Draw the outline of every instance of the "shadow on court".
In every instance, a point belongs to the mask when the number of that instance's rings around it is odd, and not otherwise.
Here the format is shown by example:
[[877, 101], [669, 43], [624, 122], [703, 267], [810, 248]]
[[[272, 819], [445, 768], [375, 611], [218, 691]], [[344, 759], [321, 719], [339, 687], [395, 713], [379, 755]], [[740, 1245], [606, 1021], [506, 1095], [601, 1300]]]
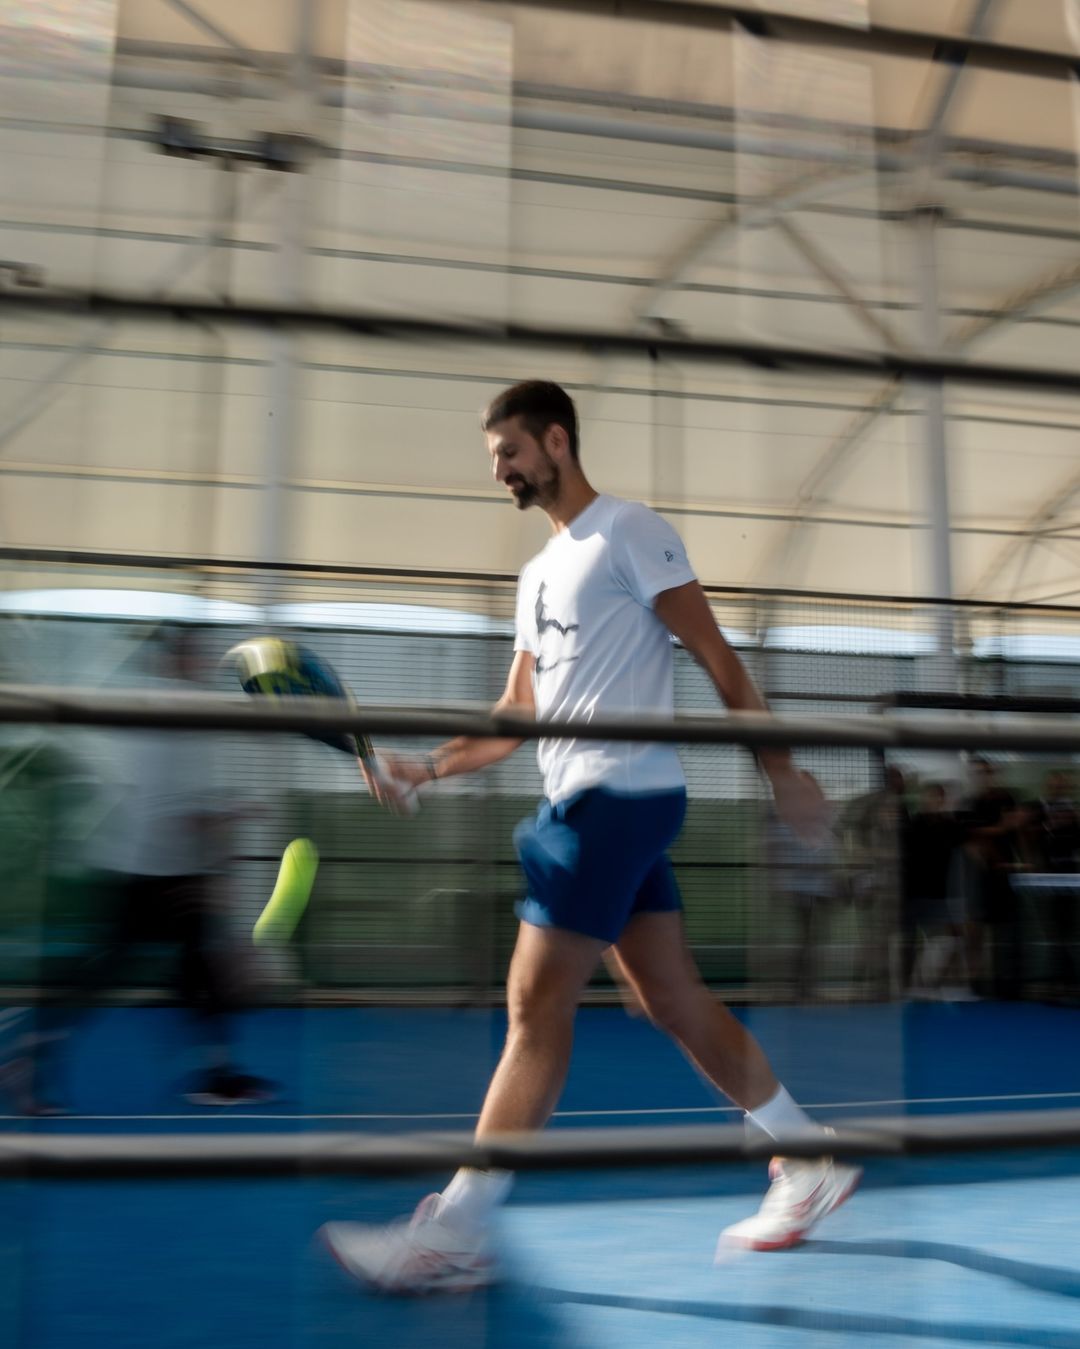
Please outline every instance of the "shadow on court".
[[14, 1277], [0, 1281], [4, 1349], [145, 1349], [150, 1344], [170, 1349], [353, 1349], [358, 1345], [383, 1345], [401, 1349], [538, 1349], [555, 1345], [584, 1349], [568, 1316], [513, 1278], [512, 1250], [507, 1266], [508, 1283], [466, 1296], [401, 1299], [370, 1295], [344, 1275], [314, 1237], [319, 1225], [333, 1215], [380, 1222], [415, 1198], [415, 1185], [392, 1181], [377, 1188], [351, 1187], [344, 1198], [339, 1186], [322, 1182], [262, 1183], [243, 1180], [201, 1184], [180, 1180], [160, 1183], [39, 1183], [9, 1186], [0, 1232], [0, 1248]]
[[718, 1322], [809, 1331], [817, 1334], [832, 1333], [862, 1337], [862, 1342], [875, 1342], [867, 1337], [885, 1336], [1000, 1345], [1040, 1345], [1047, 1349], [1077, 1349], [1080, 1341], [1075, 1331], [1009, 1326], [991, 1323], [958, 1323], [927, 1321], [914, 1318], [785, 1306], [683, 1301], [672, 1299], [625, 1296], [547, 1288], [536, 1291], [555, 1305], [568, 1305], [660, 1314]]
[[374, 1344], [404, 1349], [494, 1349], [587, 1349], [587, 1342], [579, 1336], [566, 1313], [560, 1311], [542, 1291], [512, 1282], [474, 1294], [401, 1300], [369, 1295], [349, 1286], [341, 1274], [337, 1291], [328, 1291], [322, 1301], [323, 1328], [296, 1338], [295, 1345], [310, 1349], [316, 1346]]
[[975, 1248], [951, 1243], [907, 1239], [897, 1240], [836, 1241], [813, 1239], [800, 1247], [800, 1253], [862, 1257], [871, 1256], [898, 1259], [939, 1261], [961, 1268], [1010, 1280], [1031, 1289], [1068, 1298], [1080, 1298], [1080, 1271], [998, 1256]]

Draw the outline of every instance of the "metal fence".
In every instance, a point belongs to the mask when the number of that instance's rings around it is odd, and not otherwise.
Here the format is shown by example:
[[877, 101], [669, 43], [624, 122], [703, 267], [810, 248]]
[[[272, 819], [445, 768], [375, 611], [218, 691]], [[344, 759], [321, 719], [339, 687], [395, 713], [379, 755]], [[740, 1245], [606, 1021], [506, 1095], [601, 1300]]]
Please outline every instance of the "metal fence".
[[[520, 880], [511, 842], [513, 824], [534, 809], [541, 785], [529, 747], [481, 777], [442, 785], [415, 820], [389, 818], [363, 794], [353, 764], [308, 739], [229, 734], [203, 737], [208, 800], [237, 814], [217, 880], [238, 948], [271, 887], [282, 849], [293, 836], [312, 837], [322, 857], [314, 900], [295, 950], [261, 972], [280, 990], [332, 997], [489, 996], [500, 983], [513, 934]], [[200, 681], [223, 692], [233, 687], [221, 656], [235, 642], [267, 627], [296, 637], [331, 659], [362, 702], [419, 706], [492, 702], [499, 692], [512, 652], [513, 580], [280, 572], [269, 612], [265, 577], [251, 571], [51, 567], [35, 562], [9, 566], [1, 626], [4, 679], [97, 688], [145, 688], [161, 681], [154, 654], [162, 626], [183, 625], [197, 641]], [[778, 827], [750, 754], [731, 745], [693, 745], [682, 750], [690, 794], [690, 814], [674, 855], [692, 946], [710, 982], [741, 997], [885, 997], [905, 980], [901, 818], [884, 784], [884, 757], [870, 749], [832, 748], [801, 751], [798, 758], [819, 777], [835, 807], [835, 843], [813, 854]], [[946, 659], [935, 653], [936, 607], [927, 603], [776, 592], [751, 594], [713, 590], [710, 596], [718, 620], [777, 712], [809, 716], [878, 712], [887, 703], [914, 697], [931, 707], [978, 695], [986, 707], [1072, 710], [1059, 700], [1080, 697], [1080, 609], [958, 605], [956, 651]], [[4, 887], [0, 982], [31, 989], [54, 981], [92, 937], [100, 867], [110, 830], [121, 828], [126, 745], [137, 732], [9, 728], [3, 728], [4, 791], [0, 796]], [[961, 807], [971, 792], [969, 766], [959, 754], [908, 751], [889, 758], [906, 775], [905, 806], [916, 808], [920, 781], [944, 782], [950, 806]], [[1036, 801], [1048, 769], [1067, 766], [1067, 755], [1004, 758], [1000, 774], [1019, 799]], [[676, 661], [676, 704], [681, 712], [716, 711], [716, 696], [702, 673], [681, 650]], [[1035, 898], [1024, 902], [1030, 987], [1045, 983], [1048, 935]], [[132, 980], [156, 983], [161, 963], [149, 951]], [[955, 887], [969, 890], [973, 879], [958, 865]]]

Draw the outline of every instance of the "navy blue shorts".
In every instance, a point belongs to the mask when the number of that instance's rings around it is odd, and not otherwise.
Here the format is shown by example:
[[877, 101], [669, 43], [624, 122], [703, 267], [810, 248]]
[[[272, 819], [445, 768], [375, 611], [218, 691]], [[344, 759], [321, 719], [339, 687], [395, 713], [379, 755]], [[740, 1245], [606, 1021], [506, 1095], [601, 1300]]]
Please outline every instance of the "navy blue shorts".
[[524, 821], [515, 830], [514, 841], [527, 883], [527, 896], [517, 909], [520, 918], [534, 925], [561, 928], [615, 944], [630, 918], [639, 913], [680, 911], [682, 902], [666, 851], [678, 835], [686, 813], [686, 790], [625, 796], [595, 787], [555, 805], [543, 801], [535, 817]]

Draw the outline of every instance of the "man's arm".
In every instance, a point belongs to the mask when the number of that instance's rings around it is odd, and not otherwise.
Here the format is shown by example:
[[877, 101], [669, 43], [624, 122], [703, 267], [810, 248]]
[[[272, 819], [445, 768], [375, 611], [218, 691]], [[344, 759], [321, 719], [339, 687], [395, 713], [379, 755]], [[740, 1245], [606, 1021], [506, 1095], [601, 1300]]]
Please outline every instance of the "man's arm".
[[[419, 786], [438, 779], [475, 772], [501, 761], [515, 751], [522, 742], [520, 738], [492, 738], [463, 736], [450, 740], [422, 758], [400, 758], [396, 756], [380, 756], [388, 772], [395, 780], [410, 786]], [[504, 691], [492, 710], [497, 714], [511, 711], [519, 715], [535, 717], [535, 707], [532, 680], [535, 658], [530, 652], [517, 651], [512, 662]], [[386, 793], [376, 792], [382, 800]]]
[[[655, 613], [709, 676], [726, 706], [735, 710], [768, 711], [767, 704], [754, 684], [741, 660], [718, 628], [701, 585], [696, 581], [659, 593], [654, 602]], [[759, 761], [766, 772], [791, 770], [791, 753], [782, 749], [765, 749], [758, 752]]]
[[[456, 738], [438, 747], [430, 756], [430, 777], [441, 778], [474, 772], [504, 760], [522, 744], [521, 738], [482, 738], [465, 736]], [[493, 713], [513, 712], [518, 715], [535, 718], [535, 708], [532, 680], [535, 658], [530, 652], [520, 650], [515, 653], [503, 694], [494, 706]]]
[[[718, 628], [701, 585], [694, 581], [659, 593], [653, 602], [654, 612], [709, 676], [726, 706], [735, 710], [768, 711], [768, 707], [739, 658]], [[779, 813], [806, 841], [816, 841], [823, 831], [827, 807], [819, 787], [813, 778], [795, 767], [790, 752], [785, 749], [762, 749], [756, 753], [759, 764], [771, 781]]]

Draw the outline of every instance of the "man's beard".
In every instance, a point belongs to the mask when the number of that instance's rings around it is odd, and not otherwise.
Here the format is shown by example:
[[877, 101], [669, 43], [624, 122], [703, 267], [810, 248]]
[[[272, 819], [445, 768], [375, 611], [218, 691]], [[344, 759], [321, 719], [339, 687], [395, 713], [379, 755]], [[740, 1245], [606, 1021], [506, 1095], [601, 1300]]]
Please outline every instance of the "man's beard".
[[522, 476], [509, 480], [507, 485], [511, 487], [516, 507], [520, 510], [525, 510], [534, 505], [545, 507], [557, 500], [561, 482], [559, 466], [552, 460], [546, 456], [549, 471], [545, 477], [530, 481]]

